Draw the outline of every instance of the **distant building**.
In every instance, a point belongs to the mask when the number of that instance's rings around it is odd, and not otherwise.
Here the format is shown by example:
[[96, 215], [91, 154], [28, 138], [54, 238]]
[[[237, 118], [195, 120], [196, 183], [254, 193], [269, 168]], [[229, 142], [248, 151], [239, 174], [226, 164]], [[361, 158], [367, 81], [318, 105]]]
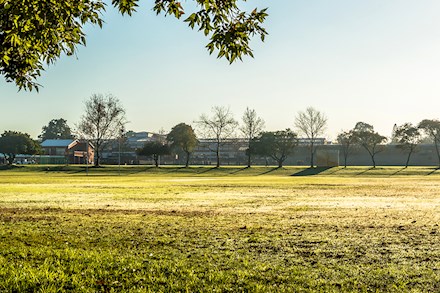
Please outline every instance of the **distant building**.
[[[148, 142], [161, 141], [166, 142], [166, 135], [159, 134], [145, 131], [141, 132], [128, 131], [123, 139], [113, 139], [105, 141], [104, 143], [101, 160], [102, 164], [118, 164], [119, 162], [122, 164], [134, 164], [145, 163], [146, 161], [150, 162], [144, 157], [140, 157], [136, 154], [136, 150], [141, 148]], [[167, 164], [171, 164], [175, 162], [167, 157], [167, 161], [161, 161]]]
[[40, 164], [86, 164], [88, 159], [88, 164], [93, 164], [94, 158], [94, 146], [90, 142], [80, 141], [76, 139], [49, 139], [41, 142], [42, 153], [38, 158]]
[[[241, 138], [231, 138], [223, 141], [220, 146], [220, 163], [223, 165], [247, 165], [247, 160], [246, 151], [248, 148], [248, 143], [247, 139]], [[216, 147], [216, 139], [199, 139], [199, 143], [191, 157], [191, 163], [196, 164], [207, 165], [216, 164], [216, 155], [215, 151]], [[276, 164], [269, 158], [253, 155], [252, 158], [253, 164], [261, 165], [272, 164]], [[307, 138], [298, 138], [298, 145], [296, 149], [306, 150], [311, 140]], [[315, 146], [318, 146], [330, 144], [325, 138], [316, 138], [314, 141]], [[302, 157], [293, 159], [293, 156], [290, 156], [289, 164], [304, 164]], [[302, 151], [300, 155], [303, 155]]]
[[[231, 138], [229, 139], [225, 139], [220, 145], [220, 163], [223, 165], [238, 165], [246, 163], [246, 149], [248, 148], [247, 141], [241, 138]], [[216, 139], [199, 139], [199, 143], [191, 156], [191, 163], [194, 164], [208, 165], [215, 164], [217, 159], [215, 150], [216, 150]]]
[[[332, 143], [326, 140], [327, 139], [320, 137], [322, 138], [315, 138], [314, 141], [314, 145], [325, 145], [330, 144]], [[312, 140], [308, 138], [298, 138], [298, 144], [299, 146], [304, 145], [308, 145], [310, 144]]]
[[130, 131], [125, 134], [126, 138], [125, 142], [130, 149], [135, 150], [143, 147], [145, 143], [149, 142], [160, 141], [165, 141], [166, 139], [166, 135], [163, 135], [151, 132], [136, 132]]
[[[126, 137], [120, 140], [106, 140], [102, 158], [103, 164], [145, 164], [153, 164], [153, 160], [149, 157], [141, 157], [136, 155], [136, 150], [142, 147], [146, 142], [161, 141], [166, 142], [166, 136], [150, 132], [135, 132], [131, 131], [126, 134]], [[87, 157], [86, 143], [78, 140], [46, 140], [41, 143], [43, 154], [39, 156], [29, 156], [21, 155], [17, 156], [17, 163], [27, 164], [35, 161], [44, 164], [84, 164]], [[246, 150], [248, 146], [245, 138], [232, 138], [224, 141], [220, 148], [220, 157], [221, 165], [247, 165]], [[331, 143], [322, 138], [317, 138], [315, 142], [316, 150], [316, 166], [337, 166], [344, 161], [340, 145]], [[199, 144], [191, 155], [189, 164], [196, 165], [216, 165], [215, 139], [199, 138]], [[376, 164], [385, 166], [389, 165], [402, 166], [406, 163], [407, 153], [395, 144], [388, 144], [379, 146], [384, 150], [376, 155]], [[432, 142], [428, 141], [418, 146], [411, 158], [410, 165], [427, 166], [435, 166], [439, 164], [435, 147]], [[298, 145], [284, 163], [285, 166], [294, 165], [308, 165], [310, 158], [309, 140], [305, 138], [298, 138]], [[354, 144], [347, 161], [348, 165], [363, 166], [371, 166], [371, 159], [366, 150]], [[186, 154], [177, 150], [177, 154], [161, 156], [160, 161], [161, 165], [180, 164], [185, 164]], [[252, 165], [276, 165], [275, 161], [269, 157], [252, 156]], [[88, 152], [89, 163], [93, 164], [94, 152], [94, 146], [89, 143]], [[4, 156], [0, 155], [0, 162], [4, 161]]]

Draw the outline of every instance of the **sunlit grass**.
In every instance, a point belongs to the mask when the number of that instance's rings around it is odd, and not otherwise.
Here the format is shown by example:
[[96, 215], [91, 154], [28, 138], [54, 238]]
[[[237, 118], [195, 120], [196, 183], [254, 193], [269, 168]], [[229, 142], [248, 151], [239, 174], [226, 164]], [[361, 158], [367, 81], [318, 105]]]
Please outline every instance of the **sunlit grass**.
[[[196, 291], [223, 292], [251, 291], [262, 292], [288, 291], [359, 292], [435, 292], [440, 290], [440, 180], [436, 169], [425, 167], [409, 168], [387, 167], [372, 169], [367, 167], [312, 170], [296, 167], [277, 169], [266, 167], [251, 168], [229, 167], [217, 169], [198, 167], [185, 169], [174, 167], [159, 168], [123, 167], [119, 177], [117, 167], [92, 169], [87, 177], [84, 167], [33, 166], [0, 171], [0, 292], [143, 292]], [[302, 176], [308, 172], [316, 172], [314, 176]]]

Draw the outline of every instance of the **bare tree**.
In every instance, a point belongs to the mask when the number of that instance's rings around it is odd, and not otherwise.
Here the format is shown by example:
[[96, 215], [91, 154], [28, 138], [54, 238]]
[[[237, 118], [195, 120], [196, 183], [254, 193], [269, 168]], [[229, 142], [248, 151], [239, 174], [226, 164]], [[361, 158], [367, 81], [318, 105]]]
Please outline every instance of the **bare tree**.
[[202, 114], [196, 124], [199, 125], [203, 133], [209, 138], [213, 138], [215, 142], [215, 148], [210, 150], [216, 153], [216, 157], [217, 161], [216, 166], [219, 167], [220, 165], [220, 149], [222, 145], [226, 139], [231, 138], [238, 124], [238, 123], [234, 118], [229, 108], [224, 107], [216, 106], [211, 109], [212, 115], [211, 117], [205, 114]]
[[85, 112], [77, 126], [77, 131], [80, 137], [91, 141], [95, 147], [95, 166], [99, 166], [102, 150], [106, 141], [108, 140], [117, 138], [120, 132], [120, 129], [123, 129], [126, 123], [125, 110], [118, 99], [112, 95], [93, 94], [88, 100], [84, 102], [85, 108]]
[[258, 117], [256, 111], [253, 109], [246, 108], [242, 118], [243, 124], [240, 128], [240, 130], [246, 139], [248, 144], [247, 155], [248, 159], [247, 166], [251, 168], [251, 157], [252, 153], [251, 148], [251, 143], [254, 138], [264, 129], [264, 121], [262, 118]]
[[316, 139], [324, 133], [327, 123], [327, 119], [325, 115], [321, 112], [317, 110], [312, 107], [308, 107], [304, 112], [299, 111], [295, 119], [295, 126], [300, 134], [304, 135], [308, 139], [308, 143], [310, 152], [310, 167], [314, 167], [314, 156], [316, 148]]
[[371, 158], [373, 164], [373, 168], [377, 167], [376, 166], [375, 155], [380, 152], [384, 150], [383, 146], [380, 145], [387, 140], [387, 138], [374, 131], [374, 129], [372, 125], [362, 122], [358, 122], [353, 130], [354, 141], [365, 149], [369, 154]]
[[337, 137], [337, 141], [340, 146], [340, 148], [344, 157], [344, 166], [346, 169], [347, 165], [347, 160], [353, 146], [354, 142], [354, 138], [353, 131], [344, 131], [340, 133], [339, 133]]

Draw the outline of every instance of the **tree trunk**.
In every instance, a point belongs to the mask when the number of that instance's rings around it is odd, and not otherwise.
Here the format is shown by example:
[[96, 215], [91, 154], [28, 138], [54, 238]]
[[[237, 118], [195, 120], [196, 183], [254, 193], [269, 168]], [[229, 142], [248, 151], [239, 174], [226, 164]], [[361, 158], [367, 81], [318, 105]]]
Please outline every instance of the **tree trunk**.
[[8, 163], [8, 165], [12, 165], [15, 158], [15, 155], [13, 154], [9, 154], [6, 159]]
[[189, 166], [190, 152], [186, 152], [186, 156], [187, 154], [186, 159], [185, 167], [188, 168]]
[[410, 158], [412, 153], [412, 149], [409, 153], [406, 161], [405, 168], [407, 168], [409, 164]]
[[347, 168], [347, 158], [348, 154], [344, 154], [344, 168]]
[[[96, 155], [94, 163], [95, 167], [99, 167], [100, 166], [101, 148], [102, 143], [100, 139], [97, 139], [95, 143], [96, 144], [95, 147]], [[86, 151], [88, 152], [88, 144], [86, 147]]]
[[95, 164], [94, 162], [95, 167], [99, 167], [100, 165], [100, 153], [99, 148], [96, 148], [96, 153]]
[[216, 149], [216, 156], [217, 160], [216, 167], [220, 167], [220, 144], [218, 141]]
[[278, 168], [282, 168], [283, 166], [283, 161], [284, 160], [280, 159], [278, 161]]
[[374, 146], [371, 152], [370, 150], [367, 146], [363, 145], [362, 145], [367, 151], [371, 158], [372, 159], [373, 167], [374, 169], [376, 166], [376, 164], [374, 156], [375, 156], [375, 150]]
[[440, 167], [440, 156], [438, 143], [437, 139], [434, 138], [435, 145], [438, 159], [439, 165], [439, 169]]
[[251, 166], [251, 141], [250, 138], [248, 142], [247, 157], [247, 167], [250, 168]]
[[310, 150], [311, 159], [310, 164], [310, 168], [313, 168], [314, 166], [314, 149], [313, 138], [311, 143]]
[[158, 160], [159, 156], [157, 155], [153, 155], [153, 158], [155, 162], [155, 166], [158, 167], [159, 167]]

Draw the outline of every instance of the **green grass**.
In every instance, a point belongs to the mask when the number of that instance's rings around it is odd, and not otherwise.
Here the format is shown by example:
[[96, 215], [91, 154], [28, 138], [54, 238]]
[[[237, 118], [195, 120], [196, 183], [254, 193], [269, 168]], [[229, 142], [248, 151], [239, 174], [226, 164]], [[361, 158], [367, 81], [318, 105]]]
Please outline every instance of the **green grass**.
[[231, 292], [377, 292], [440, 292], [440, 179], [437, 169], [426, 167], [401, 168], [393, 167], [368, 168], [362, 167], [319, 169], [257, 167], [253, 168], [229, 167], [215, 168], [199, 167], [185, 168], [171, 167], [155, 168], [123, 166], [119, 177], [117, 167], [92, 168], [87, 177], [83, 166], [27, 166], [0, 171], [0, 292]]

